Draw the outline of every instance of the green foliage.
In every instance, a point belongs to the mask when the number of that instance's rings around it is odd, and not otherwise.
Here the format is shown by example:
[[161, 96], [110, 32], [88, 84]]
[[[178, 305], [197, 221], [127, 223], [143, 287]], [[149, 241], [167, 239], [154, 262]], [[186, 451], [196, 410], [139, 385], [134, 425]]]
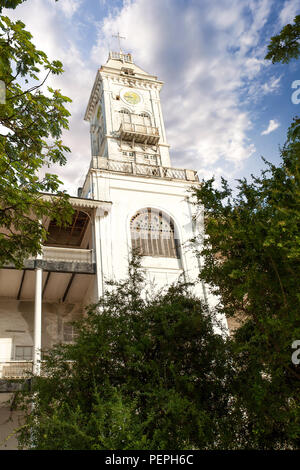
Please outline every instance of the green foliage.
[[268, 52], [265, 59], [270, 60], [274, 63], [278, 62], [287, 63], [292, 59], [296, 59], [299, 58], [300, 52], [300, 14], [294, 18], [294, 24], [288, 24], [283, 28], [279, 34], [271, 38], [271, 42], [268, 46]]
[[[287, 142], [281, 150], [282, 164], [277, 167], [265, 161], [267, 167], [258, 178], [252, 177], [252, 181], [240, 180], [235, 198], [224, 178], [221, 190], [214, 188], [214, 179], [203, 182], [200, 188], [195, 190], [196, 197], [206, 211], [205, 226], [206, 238], [200, 241], [201, 245], [200, 252], [204, 258], [204, 265], [199, 277], [209, 284], [220, 299], [218, 310], [229, 318], [234, 317], [242, 322], [235, 334], [232, 344], [233, 360], [237, 371], [231, 395], [235, 398], [234, 407], [245, 411], [244, 432], [248, 437], [247, 448], [271, 449], [299, 448], [300, 438], [300, 367], [292, 363], [292, 342], [300, 338], [300, 292], [299, 288], [300, 266], [300, 119], [295, 117], [288, 131]], [[272, 38], [265, 59], [285, 63], [300, 56], [300, 16], [296, 16], [294, 25], [286, 25], [279, 35]]]
[[130, 267], [129, 277], [124, 282], [112, 283], [109, 289], [97, 305], [90, 307], [85, 318], [77, 324], [78, 336], [75, 345], [61, 346], [50, 352], [44, 370], [46, 377], [36, 378], [30, 394], [23, 395], [23, 406], [34, 402], [33, 411], [27, 415], [27, 426], [21, 429], [19, 436], [21, 446], [37, 449], [192, 449], [229, 448], [234, 446], [237, 429], [241, 422], [240, 413], [232, 414], [229, 384], [234, 376], [227, 339], [213, 331], [214, 318], [203, 304], [188, 293], [188, 287], [182, 283], [150, 299], [149, 295], [141, 294], [145, 284], [137, 261], [134, 257]]
[[[31, 41], [32, 37], [21, 21], [12, 22], [7, 16], [0, 16], [0, 80], [5, 83], [6, 93], [6, 103], [0, 105], [0, 123], [3, 127], [0, 132], [0, 266], [6, 263], [13, 263], [18, 267], [22, 266], [23, 260], [30, 255], [36, 255], [40, 250], [41, 242], [47, 234], [38, 220], [48, 216], [60, 222], [70, 220], [71, 210], [66, 194], [58, 192], [60, 184], [58, 177], [49, 173], [39, 178], [39, 173], [42, 168], [56, 163], [63, 165], [66, 161], [65, 154], [70, 151], [61, 141], [62, 130], [68, 128], [69, 111], [64, 106], [71, 100], [62, 95], [60, 91], [49, 88], [44, 93], [42, 86], [50, 74], [59, 74], [63, 73], [62, 64], [58, 61], [50, 62], [45, 53], [37, 49]], [[57, 193], [58, 197], [43, 198], [42, 192]], [[5, 6], [14, 7], [17, 2], [6, 2]]]
[[[19, 5], [22, 3], [23, 3], [27, 0], [0, 0], [0, 14], [3, 8], [11, 9], [14, 9]], [[54, 0], [57, 1], [59, 0]]]
[[[268, 46], [268, 52], [264, 59], [271, 60], [273, 64], [278, 62], [287, 63], [294, 59], [298, 59], [300, 55], [300, 14], [294, 18], [294, 24], [287, 24], [278, 35], [271, 38], [271, 42]], [[295, 141], [297, 138], [300, 142], [300, 120], [297, 116], [293, 121], [288, 132], [288, 141]]]
[[293, 341], [300, 338], [300, 292], [299, 287], [300, 267], [300, 143], [298, 138], [290, 139], [281, 150], [282, 164], [278, 167], [266, 162], [267, 168], [259, 178], [252, 177], [252, 181], [240, 180], [235, 197], [224, 179], [220, 190], [214, 188], [214, 179], [203, 181], [201, 187], [196, 190], [196, 198], [205, 208], [205, 230], [207, 237], [202, 241], [200, 251], [205, 260], [200, 276], [220, 298], [219, 311], [229, 317], [238, 317], [244, 321], [234, 336], [234, 360], [237, 371], [235, 387], [238, 406], [247, 410], [250, 445], [260, 448], [271, 448], [298, 447], [300, 436], [300, 410], [299, 406], [300, 378], [299, 366], [294, 365], [291, 360]]
[[5, 8], [10, 9], [8, 8], [14, 9], [20, 4], [27, 0], [0, 0], [0, 13], [4, 7]]

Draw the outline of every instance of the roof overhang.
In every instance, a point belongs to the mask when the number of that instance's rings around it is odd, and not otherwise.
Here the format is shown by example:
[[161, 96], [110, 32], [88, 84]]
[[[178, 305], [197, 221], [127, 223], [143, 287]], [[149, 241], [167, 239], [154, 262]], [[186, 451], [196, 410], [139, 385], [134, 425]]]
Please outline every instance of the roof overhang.
[[[69, 201], [73, 208], [84, 209], [102, 209], [106, 211], [109, 211], [112, 205], [112, 201], [103, 201], [92, 199], [82, 198], [73, 196], [69, 196]], [[46, 200], [52, 200], [56, 198], [59, 198], [59, 196], [53, 194], [48, 194], [44, 193], [43, 196]]]

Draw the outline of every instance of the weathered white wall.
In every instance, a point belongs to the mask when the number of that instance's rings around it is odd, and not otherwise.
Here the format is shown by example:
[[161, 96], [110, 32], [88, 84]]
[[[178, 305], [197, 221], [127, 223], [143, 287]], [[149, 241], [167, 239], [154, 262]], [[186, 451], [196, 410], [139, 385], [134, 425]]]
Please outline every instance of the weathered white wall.
[[[0, 344], [4, 340], [10, 339], [10, 357], [0, 358], [3, 362], [8, 359], [14, 359], [14, 354], [15, 346], [33, 346], [34, 302], [28, 301], [6, 300], [0, 300]], [[83, 315], [83, 309], [81, 304], [47, 303], [43, 303], [42, 310], [42, 349], [46, 349], [50, 348], [57, 343], [63, 341], [63, 324], [77, 320]]]

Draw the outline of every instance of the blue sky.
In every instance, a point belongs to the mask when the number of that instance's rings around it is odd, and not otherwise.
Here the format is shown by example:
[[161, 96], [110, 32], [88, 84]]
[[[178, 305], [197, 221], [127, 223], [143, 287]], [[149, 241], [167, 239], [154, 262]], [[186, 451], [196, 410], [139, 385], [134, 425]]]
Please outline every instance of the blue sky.
[[62, 178], [69, 193], [74, 194], [83, 181], [90, 162], [89, 128], [83, 117], [97, 69], [107, 61], [108, 50], [118, 50], [118, 44], [112, 36], [118, 32], [127, 38], [123, 43], [124, 51], [132, 52], [135, 63], [165, 82], [161, 97], [172, 162], [173, 167], [192, 168], [198, 170], [200, 178], [208, 178], [214, 174], [218, 180], [222, 175], [233, 183], [235, 179], [256, 174], [264, 167], [261, 156], [274, 163], [279, 164], [279, 146], [284, 144], [287, 129], [293, 117], [300, 114], [300, 106], [292, 103], [292, 82], [300, 79], [299, 62], [294, 61], [287, 65], [274, 65], [264, 59], [269, 38], [277, 33], [300, 12], [299, 0], [60, 0], [28, 0], [8, 15], [22, 20], [32, 34], [37, 47], [46, 51], [50, 59], [60, 59], [64, 65], [65, 73], [60, 77], [51, 79], [51, 85], [61, 89], [64, 94], [72, 98], [70, 128], [64, 135], [64, 142], [71, 147], [72, 152], [65, 167], [53, 169]]

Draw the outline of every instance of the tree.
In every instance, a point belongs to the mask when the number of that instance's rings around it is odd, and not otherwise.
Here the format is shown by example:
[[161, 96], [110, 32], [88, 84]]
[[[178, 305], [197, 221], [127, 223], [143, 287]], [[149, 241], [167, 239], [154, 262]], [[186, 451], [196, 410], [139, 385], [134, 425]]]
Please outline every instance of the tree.
[[[268, 46], [268, 52], [264, 59], [272, 60], [272, 63], [288, 63], [294, 59], [298, 59], [300, 54], [300, 14], [294, 18], [294, 24], [286, 24], [279, 34], [271, 38], [271, 42]], [[300, 140], [300, 118], [295, 117], [288, 131], [288, 141]]]
[[270, 44], [268, 46], [268, 52], [265, 59], [270, 60], [274, 63], [280, 62], [284, 63], [288, 63], [291, 59], [295, 59], [299, 58], [300, 52], [300, 14], [294, 18], [294, 24], [288, 24], [283, 28], [279, 34], [271, 38]]
[[33, 411], [28, 413], [24, 425], [18, 433], [21, 446], [37, 449], [159, 449], [227, 448], [236, 445], [235, 434], [239, 424], [242, 432], [240, 413], [232, 413], [229, 385], [234, 373], [230, 358], [229, 340], [214, 332], [214, 317], [203, 304], [188, 293], [188, 285], [179, 284], [151, 298], [145, 294], [145, 281], [137, 260], [134, 256], [129, 268], [129, 278], [122, 282], [112, 284], [98, 304], [89, 308], [86, 317], [77, 324], [78, 336], [74, 345], [59, 346], [49, 353], [44, 370], [44, 377], [35, 378], [30, 392], [24, 392], [22, 400], [26, 410], [33, 401]]
[[291, 361], [293, 341], [300, 339], [299, 309], [300, 305], [299, 279], [300, 275], [300, 240], [299, 236], [300, 216], [300, 175], [298, 142], [296, 154], [294, 143], [282, 149], [283, 164], [278, 168], [268, 163], [269, 170], [262, 173], [261, 178], [253, 178], [252, 183], [240, 180], [237, 197], [232, 198], [232, 191], [223, 179], [221, 191], [213, 188], [213, 179], [202, 183], [201, 188], [196, 191], [198, 199], [204, 205], [206, 213], [206, 235], [201, 253], [204, 258], [204, 265], [199, 277], [209, 284], [214, 293], [220, 297], [219, 311], [229, 317], [238, 317], [244, 321], [234, 336], [234, 361], [239, 372], [236, 377], [236, 396], [240, 396], [237, 405], [246, 409], [250, 428], [249, 444], [259, 448], [294, 447], [299, 445], [300, 431], [299, 421], [300, 417], [299, 397], [300, 387], [300, 368]]
[[15, 9], [17, 6], [27, 0], [1, 0], [0, 5], [0, 14], [3, 8], [10, 8]]
[[[253, 175], [251, 181], [239, 180], [236, 197], [223, 178], [221, 190], [214, 187], [214, 178], [203, 182], [200, 188], [195, 190], [196, 199], [205, 207], [206, 235], [200, 253], [204, 258], [204, 266], [199, 277], [209, 284], [220, 299], [218, 310], [228, 317], [239, 317], [242, 322], [233, 339], [233, 360], [237, 369], [234, 395], [237, 399], [235, 405], [245, 410], [249, 446], [262, 449], [299, 448], [300, 440], [300, 367], [291, 361], [294, 340], [300, 340], [300, 292], [299, 288], [300, 270], [300, 150], [299, 118], [295, 118], [288, 132], [287, 141], [281, 150], [282, 163], [277, 167], [265, 161], [266, 168], [257, 179]], [[293, 26], [287, 25], [278, 36], [272, 38], [267, 59], [286, 62], [299, 56], [299, 33], [300, 15]]]
[[[23, 3], [27, 0], [0, 0], [0, 13], [2, 12], [3, 8], [9, 9], [14, 9], [19, 5], [22, 3]], [[57, 1], [59, 0], [54, 0]]]
[[[58, 191], [61, 183], [56, 175], [48, 173], [43, 177], [39, 177], [40, 170], [55, 163], [62, 165], [66, 163], [65, 154], [70, 151], [61, 141], [62, 130], [68, 128], [69, 112], [64, 105], [72, 100], [64, 96], [60, 92], [49, 87], [47, 91], [43, 91], [43, 86], [50, 74], [57, 75], [63, 73], [62, 64], [58, 61], [49, 61], [45, 53], [37, 49], [31, 41], [32, 37], [21, 21], [12, 22], [7, 16], [0, 16], [0, 82], [6, 86], [5, 103], [0, 105], [0, 252], [0, 266], [7, 263], [12, 263], [17, 267], [21, 267], [24, 259], [31, 255], [36, 255], [41, 249], [41, 244], [47, 234], [40, 221], [45, 217], [50, 217], [60, 223], [70, 220], [71, 208], [66, 194]], [[2, 6], [14, 8], [20, 1], [6, 1]], [[44, 198], [43, 193], [56, 193], [56, 197]]]

